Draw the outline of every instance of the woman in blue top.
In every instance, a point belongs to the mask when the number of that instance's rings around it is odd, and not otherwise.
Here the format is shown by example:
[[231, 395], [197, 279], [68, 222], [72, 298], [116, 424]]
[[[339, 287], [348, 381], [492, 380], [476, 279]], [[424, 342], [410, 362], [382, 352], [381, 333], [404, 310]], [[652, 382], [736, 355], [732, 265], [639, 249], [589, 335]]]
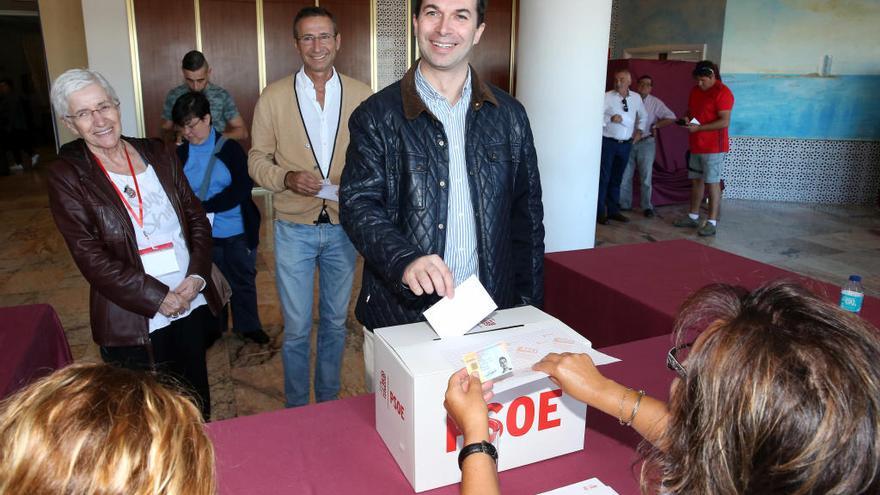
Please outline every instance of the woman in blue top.
[[258, 314], [255, 280], [256, 270], [256, 250], [259, 240], [260, 214], [251, 197], [253, 183], [247, 172], [247, 156], [239, 143], [222, 137], [212, 127], [209, 101], [201, 92], [189, 92], [178, 98], [172, 110], [173, 121], [180, 129], [185, 140], [176, 150], [184, 167], [184, 173], [212, 223], [213, 249], [213, 260], [228, 281], [232, 289], [231, 305], [234, 331], [246, 338], [261, 344], [267, 343], [269, 339], [262, 329]]

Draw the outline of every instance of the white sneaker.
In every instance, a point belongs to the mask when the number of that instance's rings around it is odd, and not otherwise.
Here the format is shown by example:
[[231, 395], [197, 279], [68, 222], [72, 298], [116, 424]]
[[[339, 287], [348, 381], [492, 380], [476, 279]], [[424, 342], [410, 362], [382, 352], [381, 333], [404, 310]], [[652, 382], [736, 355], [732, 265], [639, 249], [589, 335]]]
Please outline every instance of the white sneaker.
[[31, 162], [32, 166], [36, 166], [36, 165], [39, 161], [40, 155], [38, 154], [34, 154], [31, 158]]
[[9, 167], [10, 170], [13, 171], [19, 171], [23, 170], [23, 165], [19, 163], [16, 163], [16, 164]]

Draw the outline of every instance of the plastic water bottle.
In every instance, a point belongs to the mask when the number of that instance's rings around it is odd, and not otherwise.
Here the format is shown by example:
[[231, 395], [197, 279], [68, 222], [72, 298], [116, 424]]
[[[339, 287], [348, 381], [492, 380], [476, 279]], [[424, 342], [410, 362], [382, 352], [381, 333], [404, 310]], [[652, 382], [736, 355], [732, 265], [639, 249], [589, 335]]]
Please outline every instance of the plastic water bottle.
[[861, 309], [864, 298], [864, 290], [861, 283], [861, 277], [858, 275], [851, 275], [847, 284], [842, 287], [840, 301], [840, 307], [848, 311], [855, 313], [859, 313]]

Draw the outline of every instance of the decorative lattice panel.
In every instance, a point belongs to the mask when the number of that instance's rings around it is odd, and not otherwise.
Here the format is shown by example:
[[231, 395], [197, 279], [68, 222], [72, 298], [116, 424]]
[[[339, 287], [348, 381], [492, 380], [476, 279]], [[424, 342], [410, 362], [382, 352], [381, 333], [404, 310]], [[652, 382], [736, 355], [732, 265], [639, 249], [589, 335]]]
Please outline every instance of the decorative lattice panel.
[[407, 68], [407, 32], [406, 25], [409, 14], [407, 10], [407, 2], [400, 0], [377, 0], [377, 70], [378, 90], [398, 80], [403, 76]]
[[609, 45], [609, 53], [611, 54], [611, 58], [620, 58], [621, 56], [617, 49], [617, 45], [618, 31], [620, 27], [620, 2], [616, 0], [612, 0], [611, 22], [610, 26]]
[[809, 140], [747, 137], [730, 138], [730, 151], [725, 166], [725, 197], [747, 199], [837, 204], [875, 204], [880, 187], [880, 141], [866, 141]]

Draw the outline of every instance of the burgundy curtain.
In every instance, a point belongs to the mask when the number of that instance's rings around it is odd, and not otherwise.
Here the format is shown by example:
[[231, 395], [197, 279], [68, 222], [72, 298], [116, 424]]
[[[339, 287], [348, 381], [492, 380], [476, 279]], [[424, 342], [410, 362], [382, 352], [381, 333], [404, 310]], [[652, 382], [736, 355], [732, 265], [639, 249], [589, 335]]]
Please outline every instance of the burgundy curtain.
[[[689, 202], [690, 182], [687, 177], [687, 165], [685, 157], [688, 147], [688, 134], [685, 129], [672, 125], [659, 130], [656, 145], [656, 154], [652, 177], [653, 187], [652, 203], [656, 206], [685, 203]], [[628, 59], [609, 61], [606, 87], [609, 91], [613, 85], [613, 74], [616, 70], [625, 68], [631, 72], [633, 83], [631, 90], [635, 91], [637, 79], [644, 75], [650, 75], [653, 81], [653, 95], [660, 99], [680, 118], [686, 112], [689, 92], [694, 85], [692, 74], [695, 62]], [[640, 192], [638, 182], [638, 172], [634, 173], [633, 204], [638, 206]]]

